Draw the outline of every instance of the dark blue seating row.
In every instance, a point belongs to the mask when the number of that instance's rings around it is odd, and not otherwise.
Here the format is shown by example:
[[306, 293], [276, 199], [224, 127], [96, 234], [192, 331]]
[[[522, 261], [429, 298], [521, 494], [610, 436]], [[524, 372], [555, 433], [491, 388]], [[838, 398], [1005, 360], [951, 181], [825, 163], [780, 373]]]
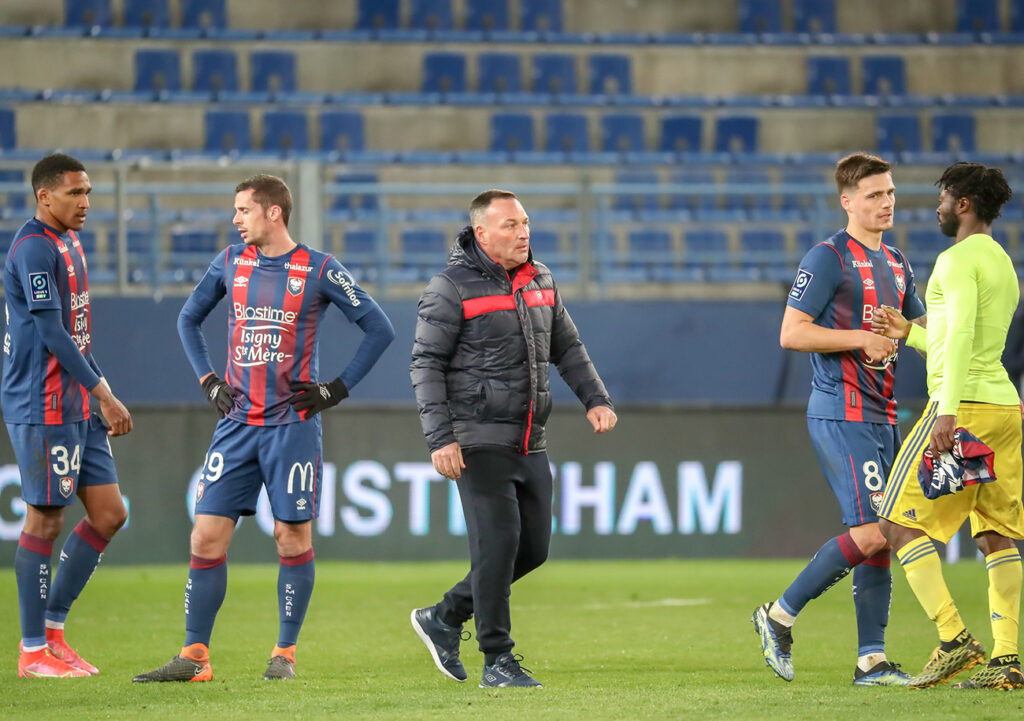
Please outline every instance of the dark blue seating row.
[[[742, 33], [757, 34], [791, 32], [811, 34], [837, 33], [836, 0], [791, 0], [792, 22], [790, 28], [785, 25], [781, 0], [737, 0], [737, 29]], [[999, 14], [999, 0], [956, 0], [956, 30], [963, 33], [997, 32], [1002, 29]], [[462, 25], [467, 31], [505, 31], [510, 29], [508, 0], [465, 0], [465, 14]], [[561, 0], [519, 0], [519, 28], [526, 31], [561, 32], [564, 27], [564, 14]], [[410, 0], [409, 28], [430, 31], [450, 31], [456, 27], [452, 0]], [[377, 31], [401, 28], [400, 0], [359, 0], [356, 29]], [[181, 27], [228, 28], [226, 0], [182, 0]], [[124, 0], [123, 25], [131, 27], [169, 27], [171, 22], [168, 0]], [[67, 26], [110, 26], [114, 20], [110, 0], [65, 0]], [[1024, 0], [1010, 0], [1010, 28], [1018, 33], [1024, 31]]]
[[148, 39], [183, 41], [203, 40], [233, 42], [255, 42], [259, 41], [296, 43], [314, 41], [332, 42], [445, 43], [496, 43], [526, 45], [671, 45], [751, 47], [755, 46], [846, 47], [868, 46], [881, 48], [926, 46], [1019, 45], [1024, 43], [1024, 30], [1011, 32], [953, 33], [930, 32], [926, 33], [766, 33], [682, 32], [673, 33], [612, 31], [600, 32], [477, 31], [473, 30], [430, 31], [417, 29], [375, 30], [345, 29], [267, 29], [200, 27], [163, 27], [0, 25], [0, 37], [31, 37], [117, 39], [131, 40]]

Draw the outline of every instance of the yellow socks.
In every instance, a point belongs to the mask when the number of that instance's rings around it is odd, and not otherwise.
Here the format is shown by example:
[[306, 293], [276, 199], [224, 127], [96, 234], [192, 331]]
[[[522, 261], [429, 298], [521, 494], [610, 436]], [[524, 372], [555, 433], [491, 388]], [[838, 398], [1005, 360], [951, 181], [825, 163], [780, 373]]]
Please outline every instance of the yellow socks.
[[[934, 545], [929, 537], [921, 536], [908, 543], [896, 553], [906, 575], [908, 583], [928, 616], [935, 622], [941, 641], [952, 641], [965, 627], [943, 578], [940, 559]], [[1018, 571], [1018, 590], [1020, 576]], [[1016, 621], [1013, 632], [1016, 633]]]
[[1018, 622], [1020, 597], [1022, 584], [1022, 567], [1020, 554], [1015, 547], [995, 552], [985, 557], [989, 580], [989, 602], [994, 645], [991, 656], [995, 658], [1018, 653]]

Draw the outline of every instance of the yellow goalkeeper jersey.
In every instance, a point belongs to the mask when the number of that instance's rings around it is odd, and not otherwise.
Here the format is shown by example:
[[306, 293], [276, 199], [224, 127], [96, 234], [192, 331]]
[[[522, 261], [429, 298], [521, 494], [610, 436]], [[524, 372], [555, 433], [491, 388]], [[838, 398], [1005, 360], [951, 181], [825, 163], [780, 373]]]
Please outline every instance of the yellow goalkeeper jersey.
[[961, 400], [1001, 405], [1016, 405], [1019, 401], [1017, 391], [1000, 362], [1009, 325], [1019, 301], [1020, 290], [1013, 264], [1006, 252], [988, 235], [974, 234], [953, 245], [938, 256], [926, 292], [927, 330], [913, 325], [908, 338], [908, 345], [927, 352], [927, 383], [930, 400], [938, 403], [937, 415], [955, 415]]

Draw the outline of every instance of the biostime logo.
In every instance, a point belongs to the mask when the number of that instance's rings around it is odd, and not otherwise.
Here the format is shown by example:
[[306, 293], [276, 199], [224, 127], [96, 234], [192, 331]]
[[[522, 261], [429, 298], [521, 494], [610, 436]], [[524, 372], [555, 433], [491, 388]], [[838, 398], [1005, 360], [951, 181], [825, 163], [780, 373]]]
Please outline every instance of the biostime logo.
[[236, 320], [255, 321], [263, 321], [277, 324], [294, 325], [297, 319], [297, 312], [291, 311], [285, 311], [281, 309], [264, 306], [252, 307], [236, 302], [234, 305], [234, 315]]
[[80, 293], [71, 293], [70, 298], [71, 310], [78, 310], [88, 306], [90, 301], [88, 289]]

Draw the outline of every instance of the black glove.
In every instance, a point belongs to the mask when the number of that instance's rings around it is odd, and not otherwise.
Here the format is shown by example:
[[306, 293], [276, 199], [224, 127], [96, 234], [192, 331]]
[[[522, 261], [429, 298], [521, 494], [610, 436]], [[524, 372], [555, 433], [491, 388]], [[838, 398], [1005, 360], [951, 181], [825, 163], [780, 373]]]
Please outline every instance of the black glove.
[[328, 382], [291, 382], [290, 389], [295, 393], [290, 401], [294, 409], [302, 415], [304, 411], [308, 411], [303, 417], [304, 421], [325, 410], [336, 405], [350, 394], [340, 377]]
[[227, 383], [215, 374], [209, 374], [202, 382], [202, 387], [206, 395], [209, 402], [222, 418], [233, 409], [234, 399], [238, 392]]

